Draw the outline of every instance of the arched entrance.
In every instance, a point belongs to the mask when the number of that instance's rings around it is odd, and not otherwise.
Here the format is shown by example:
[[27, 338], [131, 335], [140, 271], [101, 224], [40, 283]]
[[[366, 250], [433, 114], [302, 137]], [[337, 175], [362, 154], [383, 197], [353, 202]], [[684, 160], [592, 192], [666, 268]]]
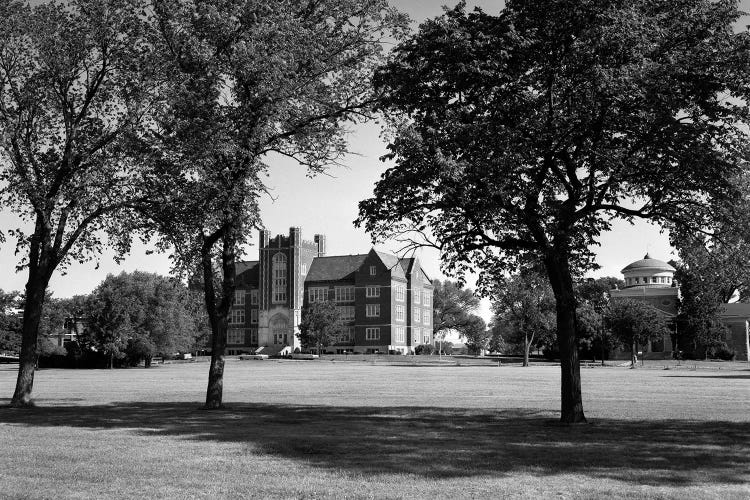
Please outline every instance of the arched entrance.
[[289, 325], [288, 320], [285, 316], [278, 314], [271, 319], [270, 326], [273, 342], [275, 345], [289, 345]]

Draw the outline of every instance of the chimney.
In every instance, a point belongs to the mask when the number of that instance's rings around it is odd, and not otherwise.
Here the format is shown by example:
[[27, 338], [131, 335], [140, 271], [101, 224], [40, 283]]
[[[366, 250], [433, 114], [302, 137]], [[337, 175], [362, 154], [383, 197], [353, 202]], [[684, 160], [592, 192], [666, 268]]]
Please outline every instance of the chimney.
[[270, 238], [270, 231], [266, 229], [261, 229], [259, 232], [259, 247], [260, 249], [265, 248], [268, 246]]
[[301, 243], [301, 231], [300, 227], [291, 227], [289, 231], [289, 243], [290, 247], [296, 246]]
[[322, 234], [315, 234], [314, 237], [314, 241], [317, 245], [317, 257], [324, 257], [326, 254], [326, 236]]

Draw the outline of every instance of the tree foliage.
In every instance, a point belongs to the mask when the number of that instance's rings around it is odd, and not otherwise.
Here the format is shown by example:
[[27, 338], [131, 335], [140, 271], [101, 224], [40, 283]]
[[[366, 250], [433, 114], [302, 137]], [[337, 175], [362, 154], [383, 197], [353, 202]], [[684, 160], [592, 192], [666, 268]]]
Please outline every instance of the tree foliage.
[[17, 311], [19, 304], [19, 294], [17, 291], [5, 292], [0, 289], [0, 352], [5, 352], [16, 353], [20, 351], [21, 341], [21, 317]]
[[[155, 2], [161, 61], [170, 78], [169, 90], [153, 133], [141, 145], [153, 168], [154, 202], [143, 207], [151, 222], [149, 227], [160, 239], [162, 247], [174, 249], [175, 266], [191, 274], [200, 269], [212, 336], [212, 358], [205, 406], [216, 409], [221, 406], [227, 318], [234, 291], [234, 264], [251, 228], [262, 226], [257, 205], [258, 198], [266, 189], [263, 182], [269, 156], [286, 156], [307, 167], [313, 175], [340, 161], [347, 150], [345, 122], [355, 123], [369, 118], [374, 97], [370, 83], [373, 67], [381, 61], [382, 39], [400, 34], [406, 20], [381, 0], [270, 1], [162, 0]], [[165, 190], [163, 178], [171, 180]]]
[[653, 307], [641, 301], [635, 300], [617, 300], [611, 304], [606, 317], [607, 325], [616, 339], [624, 346], [630, 347], [633, 366], [635, 366], [637, 345], [646, 345], [649, 341], [660, 339], [670, 333], [664, 313]]
[[481, 354], [489, 348], [491, 337], [491, 333], [488, 329], [484, 319], [479, 316], [473, 314], [469, 316], [467, 324], [459, 330], [461, 335], [464, 339], [469, 352], [473, 354]]
[[479, 299], [470, 288], [464, 288], [461, 282], [433, 280], [433, 330], [435, 338], [443, 336], [450, 330], [455, 330], [462, 332], [472, 324], [472, 314], [479, 306]]
[[320, 302], [314, 302], [303, 309], [299, 330], [298, 337], [303, 348], [308, 349], [315, 348], [320, 355], [322, 349], [337, 342], [342, 331], [343, 326], [340, 319], [340, 314], [336, 306], [335, 302], [329, 300]]
[[146, 121], [159, 85], [152, 68], [143, 10], [145, 3], [140, 0], [75, 0], [63, 3], [45, 3], [30, 7], [27, 2], [5, 0], [0, 3], [0, 176], [0, 206], [19, 217], [23, 224], [7, 232], [16, 240], [17, 252], [21, 257], [17, 267], [28, 271], [25, 298], [22, 347], [17, 385], [11, 404], [17, 406], [30, 405], [39, 323], [48, 283], [55, 270], [71, 262], [88, 260], [99, 255], [107, 234], [117, 253], [121, 254], [129, 249], [131, 232], [119, 230], [130, 213], [127, 209], [129, 203], [141, 197], [139, 168], [122, 143], [126, 135], [137, 132]]
[[554, 341], [555, 323], [555, 313], [554, 294], [545, 277], [533, 270], [525, 270], [504, 280], [499, 280], [492, 292], [495, 299], [493, 303], [494, 324], [505, 324], [504, 340], [505, 346], [517, 346], [524, 355], [524, 366], [528, 366], [530, 349], [535, 348], [550, 347]]
[[136, 271], [108, 276], [92, 293], [87, 302], [86, 315], [89, 323], [88, 334], [83, 336], [81, 342], [88, 348], [106, 352], [121, 360], [128, 353], [135, 353], [137, 361], [148, 357], [145, 353], [168, 355], [178, 352], [189, 352], [198, 347], [197, 342], [206, 328], [197, 312], [200, 303], [195, 294], [178, 281], [155, 274]]
[[720, 215], [713, 207], [736, 196], [733, 180], [746, 163], [747, 115], [744, 98], [749, 80], [748, 33], [733, 34], [733, 24], [740, 15], [735, 1], [686, 0], [681, 2], [572, 0], [509, 0], [499, 15], [466, 11], [463, 3], [439, 17], [422, 23], [417, 33], [394, 49], [392, 61], [378, 72], [375, 83], [384, 96], [382, 106], [389, 122], [389, 159], [395, 162], [378, 182], [373, 198], [361, 202], [359, 222], [376, 238], [400, 237], [413, 245], [433, 245], [441, 250], [445, 268], [460, 272], [477, 269], [481, 272], [479, 285], [485, 292], [498, 276], [530, 263], [543, 266], [556, 297], [557, 333], [561, 356], [561, 419], [566, 422], [584, 422], [580, 385], [574, 278], [594, 266], [593, 250], [602, 231], [609, 230], [612, 219], [647, 218], [670, 227], [714, 228]]

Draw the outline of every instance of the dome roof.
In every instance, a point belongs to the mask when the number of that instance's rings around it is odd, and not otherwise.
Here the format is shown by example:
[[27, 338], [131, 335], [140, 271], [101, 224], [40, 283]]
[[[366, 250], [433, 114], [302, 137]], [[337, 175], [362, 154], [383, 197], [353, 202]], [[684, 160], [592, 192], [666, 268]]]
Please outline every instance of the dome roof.
[[656, 259], [651, 258], [649, 254], [646, 254], [643, 259], [634, 262], [622, 269], [621, 273], [629, 273], [635, 271], [643, 270], [658, 271], [656, 272], [667, 271], [674, 272], [677, 270], [666, 262]]

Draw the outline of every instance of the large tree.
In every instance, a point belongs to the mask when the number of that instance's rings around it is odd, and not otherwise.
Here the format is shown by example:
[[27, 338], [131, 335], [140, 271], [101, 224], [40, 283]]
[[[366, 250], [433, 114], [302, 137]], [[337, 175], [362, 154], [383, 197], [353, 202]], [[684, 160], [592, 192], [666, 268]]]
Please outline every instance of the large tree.
[[485, 320], [477, 315], [473, 314], [469, 316], [468, 322], [460, 331], [460, 335], [464, 340], [469, 352], [475, 354], [480, 355], [489, 348], [491, 337], [491, 333], [488, 329]]
[[[154, 203], [143, 207], [164, 247], [173, 248], [176, 266], [189, 273], [199, 271], [212, 333], [212, 354], [206, 398], [206, 408], [221, 408], [227, 321], [235, 286], [235, 261], [252, 228], [262, 226], [257, 206], [269, 158], [286, 156], [307, 167], [313, 175], [340, 161], [347, 149], [345, 124], [368, 119], [375, 99], [370, 81], [375, 66], [382, 62], [382, 41], [403, 31], [406, 19], [388, 7], [384, 0], [237, 0], [228, 2], [221, 0], [157, 0], [154, 17], [160, 34], [158, 45], [166, 73], [170, 76], [169, 93], [152, 135], [144, 142], [155, 188]], [[164, 178], [172, 180], [168, 189], [164, 189]]]
[[105, 352], [112, 358], [122, 358], [129, 347], [132, 352], [142, 353], [151, 350], [153, 354], [170, 355], [176, 352], [188, 352], [194, 349], [203, 329], [196, 311], [194, 293], [178, 280], [151, 273], [136, 271], [117, 275], [108, 275], [89, 296], [85, 311], [89, 326], [89, 335], [86, 341], [88, 347]]
[[638, 345], [645, 346], [649, 341], [662, 338], [670, 333], [667, 323], [666, 314], [650, 305], [638, 300], [617, 300], [611, 304], [605, 316], [607, 325], [611, 330], [613, 335], [625, 346], [631, 348], [631, 368], [636, 368]]
[[18, 251], [22, 258], [17, 267], [28, 271], [25, 293], [21, 355], [17, 382], [11, 406], [31, 405], [38, 330], [48, 283], [55, 270], [74, 260], [86, 260], [100, 252], [105, 234], [114, 235], [115, 250], [121, 254], [129, 247], [129, 232], [117, 230], [126, 215], [123, 208], [140, 194], [136, 180], [138, 167], [129, 160], [120, 140], [124, 135], [137, 129], [147, 115], [157, 85], [151, 76], [149, 58], [150, 46], [144, 35], [143, 1], [139, 0], [74, 0], [64, 3], [47, 3], [31, 7], [25, 1], [1, 0], [0, 6], [0, 174], [0, 206], [18, 215], [23, 224], [9, 233], [16, 238]]
[[546, 278], [533, 270], [525, 270], [497, 282], [493, 288], [493, 310], [496, 324], [502, 323], [506, 324], [506, 331], [505, 344], [521, 345], [524, 358], [523, 367], [529, 366], [529, 355], [532, 347], [545, 347], [554, 332], [555, 324], [555, 316], [554, 295]]
[[444, 338], [447, 333], [452, 330], [460, 331], [472, 324], [472, 314], [479, 306], [479, 298], [471, 288], [464, 287], [460, 282], [447, 280], [443, 281], [433, 279], [433, 328], [434, 338]]
[[322, 301], [312, 303], [302, 311], [301, 324], [300, 322], [298, 337], [303, 348], [307, 349], [315, 348], [318, 354], [321, 354], [322, 349], [337, 342], [343, 326], [340, 320], [340, 314], [334, 301]]
[[544, 268], [556, 298], [557, 335], [561, 356], [561, 421], [585, 422], [581, 392], [574, 279], [593, 266], [593, 245], [614, 219], [646, 218], [669, 226], [713, 227], [711, 204], [735, 195], [731, 180], [746, 163], [747, 117], [743, 99], [750, 77], [747, 33], [735, 34], [731, 28], [740, 15], [735, 1], [684, 0], [679, 2], [594, 0], [508, 0], [499, 15], [465, 11], [464, 3], [421, 25], [418, 32], [393, 50], [393, 60], [377, 74], [375, 84], [385, 95], [382, 103], [393, 138], [387, 158], [395, 162], [376, 185], [374, 197], [360, 203], [360, 220], [376, 239], [402, 236], [417, 245], [430, 244], [440, 249], [445, 268], [457, 272], [480, 269], [480, 289], [497, 276], [531, 262]]

